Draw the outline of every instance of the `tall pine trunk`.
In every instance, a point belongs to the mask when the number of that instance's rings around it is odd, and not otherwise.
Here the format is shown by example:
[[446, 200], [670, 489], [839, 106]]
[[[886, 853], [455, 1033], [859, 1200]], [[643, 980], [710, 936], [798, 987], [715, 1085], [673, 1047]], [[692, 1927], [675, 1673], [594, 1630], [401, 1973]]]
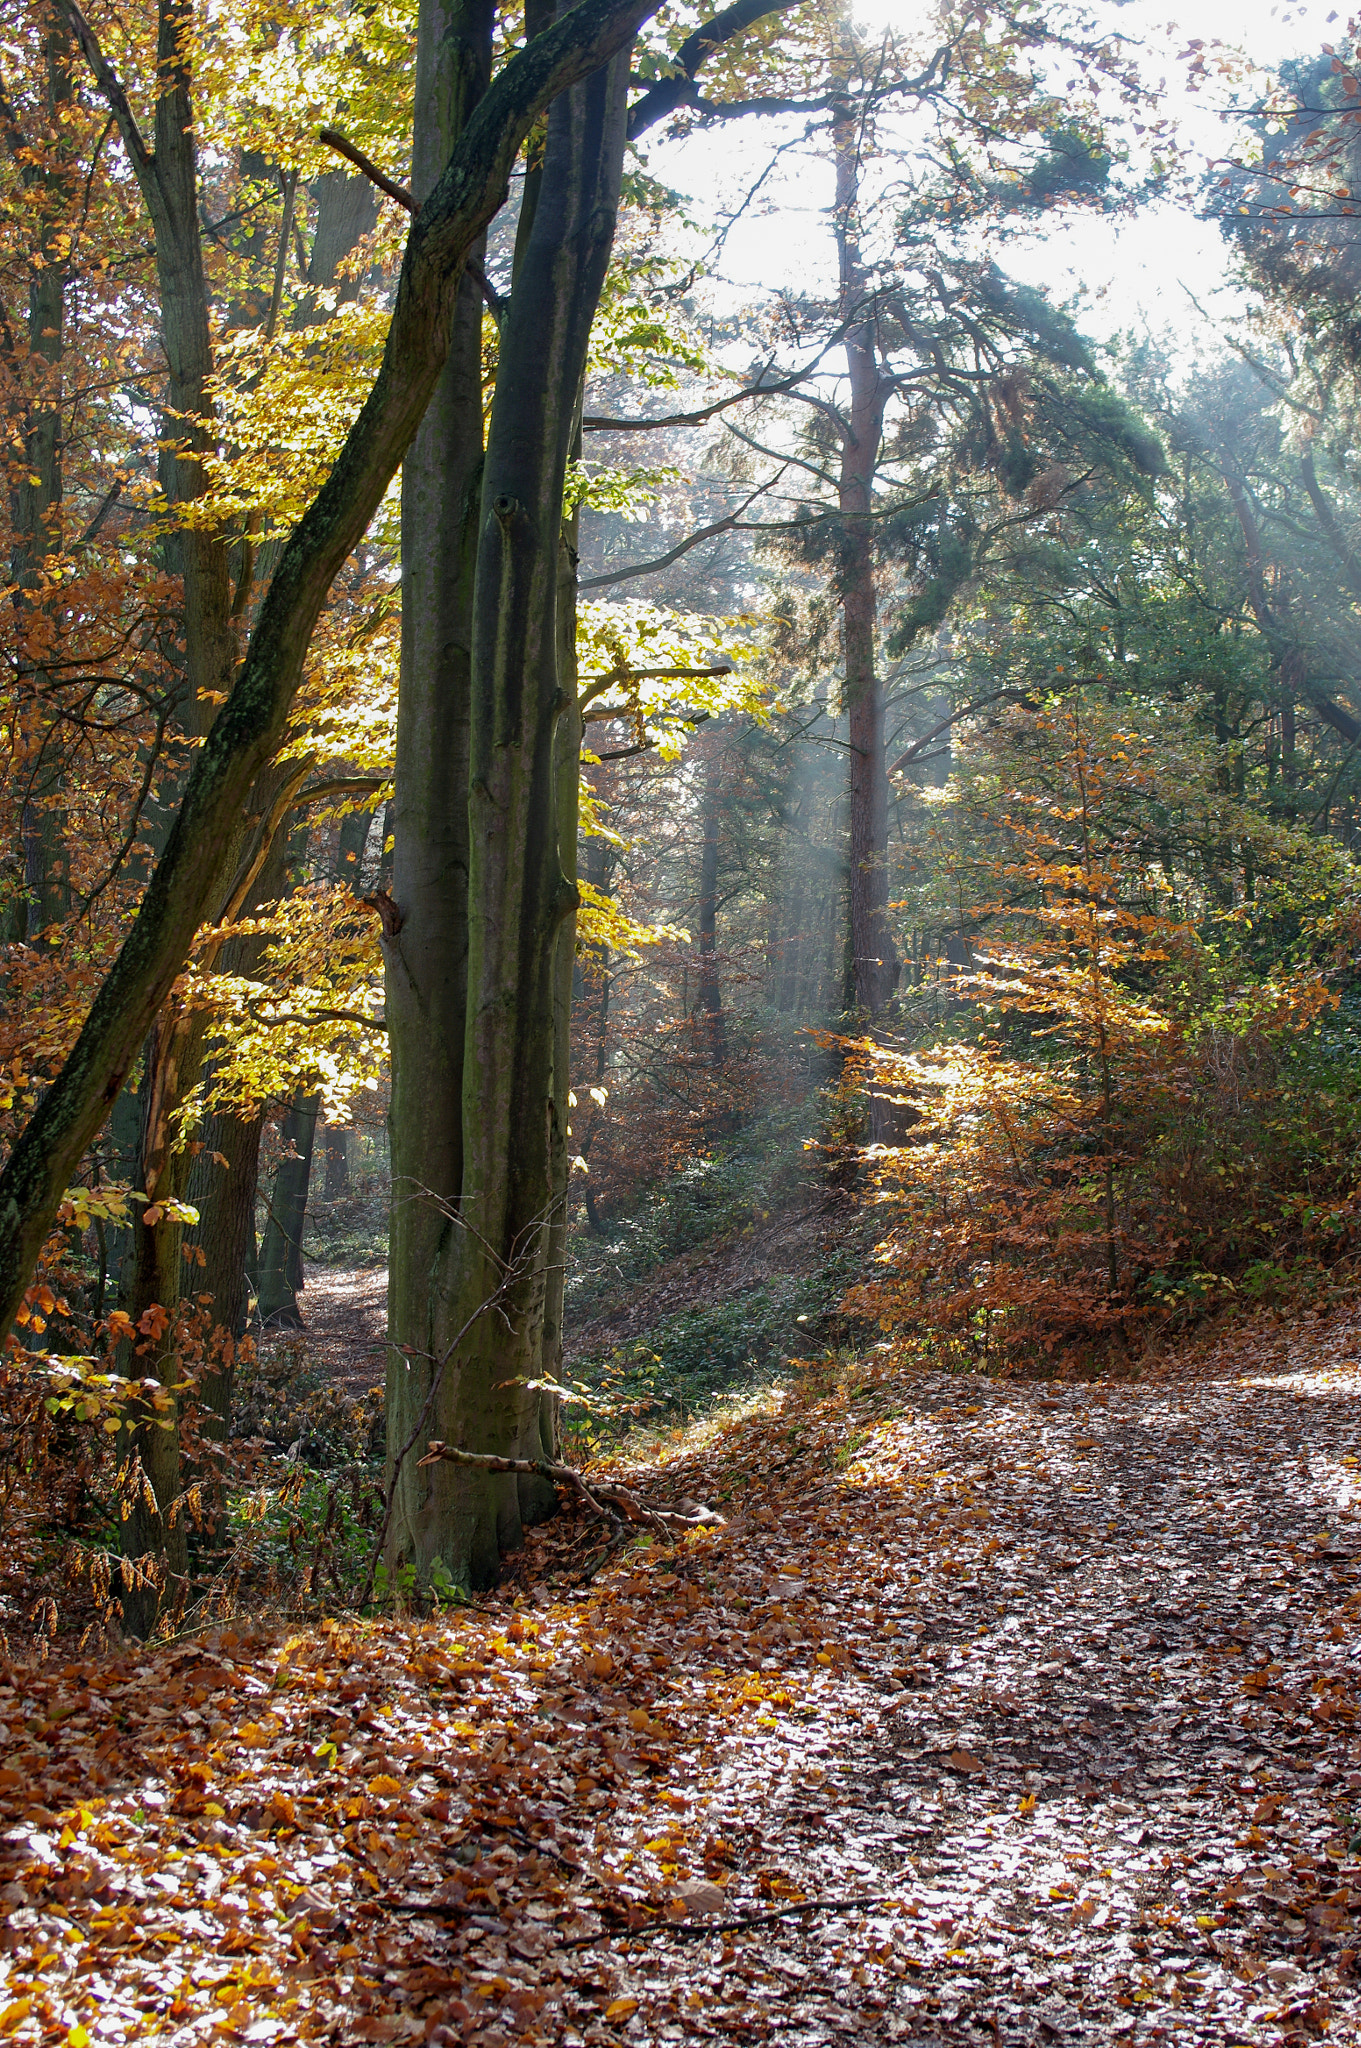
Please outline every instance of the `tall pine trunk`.
[[839, 267], [840, 317], [846, 325], [845, 351], [849, 389], [849, 432], [843, 439], [838, 482], [842, 535], [838, 577], [843, 623], [843, 654], [850, 755], [850, 943], [855, 1004], [872, 1017], [884, 1007], [897, 983], [898, 964], [887, 915], [888, 786], [883, 685], [876, 662], [877, 607], [874, 570], [873, 492], [889, 386], [879, 370], [875, 297], [860, 251], [859, 187], [864, 138], [859, 114], [849, 110], [833, 124], [833, 144], [836, 176], [835, 223]]

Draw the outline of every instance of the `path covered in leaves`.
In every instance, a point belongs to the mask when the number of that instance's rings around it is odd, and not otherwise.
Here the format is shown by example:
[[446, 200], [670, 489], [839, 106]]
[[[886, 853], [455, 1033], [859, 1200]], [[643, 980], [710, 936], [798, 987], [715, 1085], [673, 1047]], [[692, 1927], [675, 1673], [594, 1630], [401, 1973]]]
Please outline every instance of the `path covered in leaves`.
[[[306, 1268], [306, 1285], [299, 1299], [307, 1360], [323, 1367], [330, 1382], [354, 1397], [383, 1382], [386, 1354], [387, 1264], [334, 1267], [309, 1262]], [[293, 1328], [270, 1328], [256, 1338], [265, 1353], [299, 1344], [299, 1333]]]
[[1194, 1371], [1101, 1391], [901, 1377], [883, 1357], [835, 1385], [808, 1371], [773, 1412], [741, 1420], [647, 1479], [658, 1499], [699, 1495], [731, 1518], [669, 1554], [637, 1548], [573, 1593], [571, 1525], [549, 1525], [499, 1600], [425, 1625], [331, 1623], [6, 1675], [0, 2032], [10, 2041], [631, 2043], [725, 2041], [1274, 2043], [1358, 2039], [1361, 1811], [1357, 1430], [1361, 1318], [1340, 1314], [1243, 1339]]

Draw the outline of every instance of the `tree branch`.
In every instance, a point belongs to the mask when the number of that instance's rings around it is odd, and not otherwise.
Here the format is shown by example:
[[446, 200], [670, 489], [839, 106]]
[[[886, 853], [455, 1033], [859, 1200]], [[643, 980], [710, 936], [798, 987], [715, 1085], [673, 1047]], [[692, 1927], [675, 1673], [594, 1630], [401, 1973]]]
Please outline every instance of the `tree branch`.
[[368, 777], [341, 777], [299, 789], [294, 800], [295, 808], [343, 796], [374, 795], [385, 786], [384, 778]]
[[891, 776], [900, 772], [919, 757], [921, 753], [956, 722], [993, 703], [1001, 701], [1014, 701], [1034, 705], [1034, 700], [1025, 692], [1008, 689], [990, 693], [954, 710], [928, 733], [910, 745], [890, 766], [887, 772]]
[[651, 126], [688, 102], [697, 73], [718, 48], [764, 17], [782, 11], [789, 0], [739, 0], [712, 17], [686, 39], [676, 57], [679, 74], [659, 81], [637, 102], [629, 114], [628, 139], [634, 140]]
[[1308, 496], [1327, 539], [1342, 568], [1352, 595], [1361, 598], [1361, 563], [1348, 544], [1340, 529], [1334, 510], [1321, 489], [1314, 464], [1312, 449], [1307, 449], [1300, 459], [1301, 469]]
[[154, 154], [145, 143], [119, 75], [105, 57], [94, 31], [75, 0], [59, 0], [97, 84], [115, 118], [125, 147], [144, 192], [154, 186], [159, 200]]
[[756, 383], [692, 412], [634, 420], [600, 416], [584, 416], [582, 423], [583, 431], [640, 432], [703, 424], [730, 407], [753, 399], [787, 394], [816, 373], [827, 350], [823, 349], [812, 364], [773, 383], [763, 382], [766, 372], [762, 371]]
[[724, 1525], [724, 1518], [703, 1507], [693, 1514], [651, 1508], [619, 1482], [595, 1481], [593, 1491], [581, 1473], [570, 1467], [545, 1460], [511, 1458], [495, 1454], [473, 1453], [432, 1439], [425, 1456], [417, 1462], [420, 1467], [443, 1461], [487, 1470], [547, 1478], [555, 1484], [573, 1487], [600, 1518], [618, 1520], [622, 1511], [622, 1518], [650, 1526], [670, 1540], [673, 1530]]
[[320, 140], [352, 164], [383, 193], [414, 215], [419, 211], [418, 202], [409, 190], [388, 177], [358, 146], [349, 141], [339, 130], [328, 127], [318, 132]]

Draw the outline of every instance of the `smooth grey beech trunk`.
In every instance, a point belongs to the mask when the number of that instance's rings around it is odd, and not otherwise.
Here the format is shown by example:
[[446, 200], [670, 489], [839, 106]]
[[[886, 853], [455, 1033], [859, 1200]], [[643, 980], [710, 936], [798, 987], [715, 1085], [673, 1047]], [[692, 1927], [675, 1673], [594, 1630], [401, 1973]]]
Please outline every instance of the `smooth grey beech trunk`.
[[[551, 1219], [546, 1244], [545, 1299], [538, 1372], [551, 1383], [560, 1379], [564, 1331], [568, 1227], [568, 1186], [576, 1144], [567, 1116], [571, 1111], [571, 1016], [577, 968], [577, 907], [576, 902], [558, 932], [554, 970], [553, 1101], [564, 1108], [551, 1126]], [[580, 759], [584, 728], [581, 712], [576, 649], [579, 516], [575, 507], [564, 528], [559, 558], [558, 622], [559, 673], [563, 706], [559, 716], [556, 740], [559, 857], [563, 876], [575, 894], [578, 876]], [[538, 1396], [538, 1436], [543, 1455], [556, 1462], [560, 1455], [560, 1397], [545, 1389]], [[547, 1504], [521, 1480], [521, 1507], [526, 1517], [542, 1513]], [[583, 444], [579, 422], [572, 455], [579, 461]]]
[[[580, 732], [573, 665], [564, 643], [576, 568], [562, 513], [566, 466], [575, 439], [588, 340], [612, 248], [626, 132], [627, 57], [622, 55], [552, 105], [533, 220], [520, 242], [510, 308], [502, 323], [496, 385], [478, 509], [469, 648], [467, 955], [457, 1182], [448, 1134], [444, 1186], [460, 1189], [442, 1216], [408, 1179], [396, 1181], [392, 1298], [407, 1329], [421, 1324], [425, 1339], [391, 1355], [388, 1392], [389, 1456], [410, 1434], [440, 1373], [427, 1431], [466, 1448], [517, 1456], [542, 1454], [545, 1412], [539, 1389], [546, 1317], [556, 1349], [561, 1292], [550, 1287], [568, 1159], [565, 1015], [575, 934], [575, 785]], [[420, 1470], [411, 1458], [398, 1475], [388, 1563], [413, 1562], [424, 1580], [438, 1559], [458, 1583], [487, 1585], [528, 1520], [553, 1505], [548, 1484], [441, 1463]], [[423, 1001], [425, 949], [414, 944], [402, 877], [415, 877], [399, 753], [395, 898], [405, 922], [386, 942], [389, 990], [407, 988], [399, 1003]], [[394, 1172], [414, 1154], [406, 1118], [428, 1113], [407, 1094], [394, 1038]], [[434, 1260], [414, 1270], [399, 1265], [421, 1232]], [[444, 1358], [458, 1329], [495, 1297], [452, 1355]]]
[[[402, 473], [402, 643], [392, 827], [394, 844], [391, 890], [402, 917], [401, 933], [385, 940], [387, 1017], [392, 1068], [390, 1126], [392, 1197], [389, 1261], [387, 1408], [389, 1445], [405, 1441], [429, 1386], [430, 1361], [448, 1350], [464, 1285], [465, 1236], [455, 1219], [462, 1194], [464, 1045], [466, 1026], [469, 735], [474, 571], [483, 454], [482, 295], [466, 276], [455, 302], [445, 367]], [[418, 21], [413, 190], [421, 200], [432, 186], [490, 78], [494, 9], [491, 0], [422, 0]], [[426, 1475], [413, 1473], [401, 1491], [393, 1541], [401, 1552], [416, 1544], [410, 1523], [426, 1490]]]

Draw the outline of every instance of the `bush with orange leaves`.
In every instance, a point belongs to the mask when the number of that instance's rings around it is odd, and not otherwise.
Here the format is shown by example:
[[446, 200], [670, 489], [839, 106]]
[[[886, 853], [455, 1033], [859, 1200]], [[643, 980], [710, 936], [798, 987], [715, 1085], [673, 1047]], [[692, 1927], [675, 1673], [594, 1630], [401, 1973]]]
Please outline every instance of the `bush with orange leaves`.
[[1052, 1360], [1079, 1366], [1126, 1352], [1133, 1337], [1241, 1292], [1255, 1298], [1285, 1286], [1300, 1266], [1330, 1262], [1352, 1245], [1361, 1175], [1361, 1109], [1353, 1035], [1316, 944], [1267, 967], [1241, 941], [1252, 919], [1227, 917], [1190, 920], [1160, 913], [1130, 820], [1133, 799], [1156, 791], [1154, 767], [1127, 732], [1093, 737], [1073, 703], [1049, 713], [1054, 751], [1043, 793], [1009, 793], [988, 863], [996, 894], [972, 911], [989, 942], [949, 984], [958, 1007], [950, 1030], [911, 1053], [863, 1040], [847, 1043], [846, 1089], [890, 1097], [906, 1141], [861, 1149], [873, 1193], [891, 1217], [871, 1275], [844, 1306], [950, 1360], [1005, 1369]]

